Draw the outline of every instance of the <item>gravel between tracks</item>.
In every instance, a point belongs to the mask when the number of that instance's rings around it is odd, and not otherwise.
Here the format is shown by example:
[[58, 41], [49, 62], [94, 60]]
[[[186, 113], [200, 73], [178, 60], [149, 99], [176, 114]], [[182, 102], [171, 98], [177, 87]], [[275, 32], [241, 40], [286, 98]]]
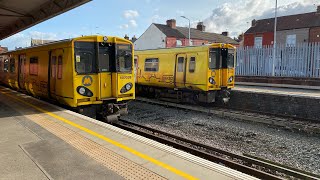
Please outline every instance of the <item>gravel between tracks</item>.
[[285, 130], [267, 126], [263, 124], [233, 119], [220, 118], [213, 115], [191, 111], [149, 104], [141, 102], [133, 101], [129, 103], [129, 115], [121, 118], [134, 122], [140, 123], [144, 125], [170, 133], [206, 144], [211, 146], [230, 151], [234, 153], [241, 154], [245, 153], [266, 159], [320, 175], [320, 139], [319, 135], [313, 135]]

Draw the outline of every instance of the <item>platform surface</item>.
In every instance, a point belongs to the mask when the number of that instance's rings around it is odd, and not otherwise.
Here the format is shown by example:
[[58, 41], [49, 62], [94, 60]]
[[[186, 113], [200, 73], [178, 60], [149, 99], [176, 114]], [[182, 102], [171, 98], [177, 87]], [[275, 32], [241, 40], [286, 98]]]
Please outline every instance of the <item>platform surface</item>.
[[294, 87], [286, 87], [282, 85], [258, 83], [252, 84], [254, 83], [238, 83], [233, 90], [236, 91], [246, 92], [251, 93], [261, 93], [278, 95], [287, 96], [304, 97], [320, 99], [320, 89], [315, 89], [319, 87], [317, 87], [314, 89], [310, 89], [304, 88], [306, 89]]
[[0, 162], [0, 179], [256, 179], [245, 174], [186, 153], [115, 127], [81, 115], [45, 102], [0, 86]]

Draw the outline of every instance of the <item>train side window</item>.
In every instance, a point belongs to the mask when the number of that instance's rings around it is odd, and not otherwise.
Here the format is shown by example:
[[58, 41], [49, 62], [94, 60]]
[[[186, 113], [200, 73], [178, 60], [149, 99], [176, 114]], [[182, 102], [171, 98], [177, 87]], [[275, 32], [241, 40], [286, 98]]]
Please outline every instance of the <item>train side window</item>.
[[177, 72], [183, 72], [184, 70], [184, 57], [178, 57], [178, 63]]
[[154, 72], [158, 71], [159, 69], [159, 59], [157, 58], [148, 58], [150, 59], [146, 59], [145, 62], [145, 71]]
[[62, 74], [63, 66], [63, 58], [64, 57], [60, 56], [58, 58], [58, 70], [57, 77], [58, 79], [62, 79], [62, 76], [63, 72]]
[[195, 72], [196, 60], [196, 58], [195, 57], [191, 57], [190, 59], [189, 66], [189, 72], [191, 73]]
[[29, 73], [31, 75], [38, 75], [38, 57], [32, 57], [30, 58]]
[[10, 60], [10, 67], [9, 68], [11, 73], [14, 73], [15, 71], [15, 60], [16, 59], [12, 58]]
[[56, 74], [56, 56], [54, 56], [52, 57], [51, 66], [51, 77], [54, 78], [55, 78]]
[[9, 72], [9, 61], [10, 60], [6, 59], [4, 61], [4, 72]]

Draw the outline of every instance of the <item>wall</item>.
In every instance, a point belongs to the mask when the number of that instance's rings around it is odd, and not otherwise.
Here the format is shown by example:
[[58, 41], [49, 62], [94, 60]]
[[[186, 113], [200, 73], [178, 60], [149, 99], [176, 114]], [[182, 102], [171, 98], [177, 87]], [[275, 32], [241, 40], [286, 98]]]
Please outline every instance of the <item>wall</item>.
[[166, 48], [169, 48], [176, 47], [177, 43], [176, 42], [177, 38], [173, 37], [167, 37], [166, 40]]
[[277, 44], [286, 44], [286, 41], [287, 35], [291, 35], [296, 34], [296, 43], [301, 43], [310, 41], [309, 40], [309, 28], [303, 28], [301, 29], [296, 29], [280, 31], [277, 31]]
[[166, 35], [159, 30], [154, 24], [151, 24], [147, 30], [136, 40], [134, 44], [135, 46], [135, 50], [153, 49], [164, 48], [166, 47]]
[[320, 27], [313, 27], [315, 28], [310, 28], [309, 33], [309, 42], [320, 42]]
[[264, 38], [262, 40], [262, 44], [263, 46], [268, 45], [272, 45], [273, 43], [273, 39], [274, 33], [272, 32], [263, 32], [265, 33], [245, 34], [244, 35], [244, 46], [254, 46], [254, 43], [255, 37], [260, 37]]

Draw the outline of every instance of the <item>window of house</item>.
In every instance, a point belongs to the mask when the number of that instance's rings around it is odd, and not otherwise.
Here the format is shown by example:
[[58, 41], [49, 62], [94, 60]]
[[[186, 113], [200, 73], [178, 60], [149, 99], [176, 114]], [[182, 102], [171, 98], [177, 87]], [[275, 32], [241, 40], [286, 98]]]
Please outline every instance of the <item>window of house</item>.
[[38, 57], [31, 57], [30, 59], [29, 74], [32, 75], [38, 75]]
[[159, 59], [157, 58], [148, 58], [150, 59], [146, 59], [145, 62], [145, 71], [152, 71], [154, 72], [159, 70]]
[[259, 48], [263, 47], [262, 46], [263, 37], [255, 37], [254, 42], [254, 47]]
[[10, 65], [9, 69], [10, 67], [10, 72], [13, 73], [15, 72], [15, 60], [16, 59], [12, 58], [10, 60]]
[[53, 56], [51, 62], [51, 77], [54, 78], [55, 78], [56, 74], [56, 56]]
[[58, 70], [57, 77], [58, 79], [62, 79], [62, 77], [63, 71], [62, 73], [63, 69], [63, 58], [64, 57], [60, 56], [58, 58]]
[[4, 72], [9, 72], [9, 61], [10, 60], [6, 59], [4, 61]]
[[287, 35], [286, 40], [286, 45], [287, 47], [291, 47], [296, 45], [296, 34], [292, 34], [294, 35]]
[[195, 71], [196, 59], [195, 57], [191, 57], [190, 59], [189, 66], [189, 72], [193, 73]]
[[176, 46], [178, 47], [182, 46], [182, 41], [180, 40], [176, 40]]
[[177, 72], [183, 72], [184, 70], [184, 57], [179, 57], [178, 60]]

